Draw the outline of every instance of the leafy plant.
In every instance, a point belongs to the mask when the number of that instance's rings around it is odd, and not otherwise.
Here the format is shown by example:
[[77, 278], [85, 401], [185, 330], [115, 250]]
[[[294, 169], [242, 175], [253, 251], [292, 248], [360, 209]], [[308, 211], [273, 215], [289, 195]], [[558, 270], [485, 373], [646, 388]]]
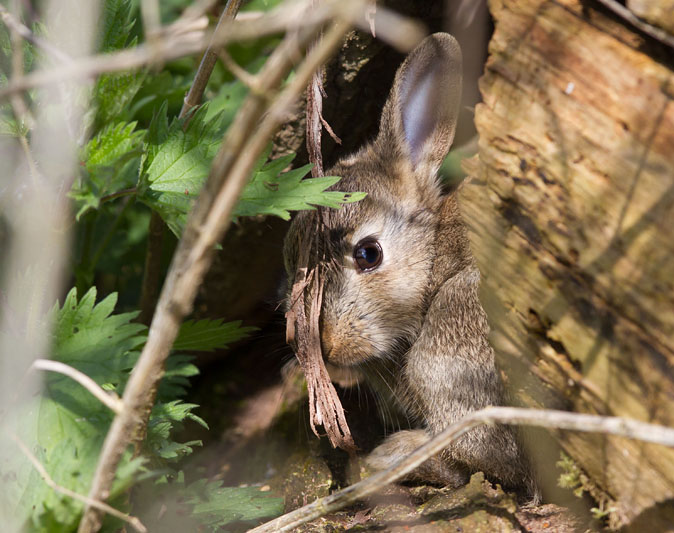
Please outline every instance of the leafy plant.
[[[102, 444], [114, 414], [86, 390], [67, 376], [50, 372], [46, 374], [41, 392], [22, 403], [20, 409], [13, 409], [7, 412], [9, 430], [30, 448], [55, 482], [81, 494], [87, 493]], [[54, 323], [51, 357], [84, 373], [106, 390], [121, 395], [129, 374], [146, 340], [146, 326], [132, 322], [138, 312], [113, 314], [117, 294], [111, 294], [96, 304], [96, 291], [93, 287], [78, 301], [76, 290], [70, 291], [62, 306], [53, 308], [49, 318]], [[129, 506], [121, 496], [139, 477], [190, 454], [199, 441], [177, 442], [173, 435], [188, 419], [206, 427], [206, 423], [193, 412], [197, 405], [181, 401], [188, 378], [199, 373], [188, 356], [174, 354], [170, 358], [158, 401], [152, 411], [143, 455], [133, 459], [131, 452], [126, 454], [118, 470], [111, 497], [113, 503], [123, 508]], [[83, 507], [80, 502], [57, 493], [43, 481], [25, 456], [19, 452], [14, 442], [4, 442], [0, 452], [0, 466], [10, 482], [4, 483], [0, 503], [4, 516], [14, 516], [18, 524], [28, 523], [32, 529], [49, 529], [49, 524], [59, 523], [65, 532], [75, 528]], [[192, 351], [220, 348], [246, 335], [250, 328], [240, 328], [239, 324], [208, 320], [190, 322], [184, 329], [182, 344]], [[198, 332], [209, 332], [202, 343], [194, 334]]]

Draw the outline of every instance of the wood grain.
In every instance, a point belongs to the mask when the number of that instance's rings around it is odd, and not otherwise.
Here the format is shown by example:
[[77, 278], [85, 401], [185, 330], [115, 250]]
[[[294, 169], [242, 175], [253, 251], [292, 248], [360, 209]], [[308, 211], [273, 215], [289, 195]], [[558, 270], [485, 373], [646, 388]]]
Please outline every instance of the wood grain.
[[[674, 103], [673, 57], [615, 19], [576, 0], [526, 0], [515, 2], [492, 0], [489, 5], [496, 25], [481, 86], [484, 102], [477, 107], [475, 119], [480, 138], [478, 156], [465, 164], [471, 178], [460, 191], [462, 210], [470, 228], [472, 247], [483, 275], [483, 301], [493, 326], [493, 341], [510, 382], [525, 403], [586, 412], [629, 417], [674, 426]], [[674, 450], [606, 436], [560, 433], [555, 437], [593, 481], [595, 496], [615, 509], [609, 520], [614, 525], [626, 523], [655, 504], [674, 497]]]

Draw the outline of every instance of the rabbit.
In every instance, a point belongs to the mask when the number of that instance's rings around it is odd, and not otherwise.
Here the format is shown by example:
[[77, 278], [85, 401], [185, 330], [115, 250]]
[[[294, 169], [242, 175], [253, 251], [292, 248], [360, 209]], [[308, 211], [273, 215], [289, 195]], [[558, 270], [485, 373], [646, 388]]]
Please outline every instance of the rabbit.
[[[297, 213], [284, 241], [284, 257], [290, 287], [295, 276], [300, 238], [320, 228], [315, 252], [325, 259], [323, 298], [319, 323], [323, 357], [328, 366], [357, 370], [386, 398], [387, 409], [400, 409], [419, 429], [399, 431], [388, 436], [366, 459], [373, 469], [385, 469], [429, 440], [434, 435], [472, 411], [504, 403], [504, 391], [488, 339], [489, 326], [478, 296], [480, 279], [454, 192], [444, 193], [436, 174], [453, 141], [461, 97], [462, 57], [458, 42], [448, 33], [436, 33], [421, 41], [399, 68], [383, 110], [377, 137], [354, 154], [339, 161], [327, 174], [343, 177], [335, 187], [343, 191], [366, 191], [365, 199], [336, 210], [324, 208]], [[454, 487], [466, 484], [471, 474], [482, 470], [489, 479], [538, 499], [534, 478], [515, 431], [506, 425], [477, 427], [413, 472], [408, 479]]]

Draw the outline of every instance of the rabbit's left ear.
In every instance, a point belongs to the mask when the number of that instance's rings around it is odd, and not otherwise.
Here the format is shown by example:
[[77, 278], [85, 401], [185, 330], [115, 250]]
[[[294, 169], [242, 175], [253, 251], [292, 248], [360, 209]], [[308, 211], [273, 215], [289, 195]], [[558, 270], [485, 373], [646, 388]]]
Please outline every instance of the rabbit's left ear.
[[436, 33], [425, 38], [410, 54], [397, 71], [394, 83], [383, 111], [377, 143], [381, 146], [392, 146], [409, 159], [413, 169], [434, 174], [451, 147], [454, 137], [461, 98], [462, 76], [462, 55], [457, 39], [446, 33]]

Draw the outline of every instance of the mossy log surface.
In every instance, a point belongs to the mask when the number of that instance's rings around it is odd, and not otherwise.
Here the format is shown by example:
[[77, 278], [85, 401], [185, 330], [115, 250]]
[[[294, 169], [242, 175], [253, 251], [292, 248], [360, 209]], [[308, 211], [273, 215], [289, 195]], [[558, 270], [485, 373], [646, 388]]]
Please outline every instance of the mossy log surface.
[[[525, 404], [628, 417], [674, 426], [674, 102], [674, 51], [640, 34], [592, 2], [573, 0], [494, 0], [489, 3], [496, 26], [481, 87], [484, 102], [477, 107], [475, 119], [480, 138], [478, 155], [464, 165], [471, 177], [460, 191], [462, 210], [470, 229], [473, 250], [483, 276], [483, 302], [492, 322], [494, 345], [510, 383]], [[559, 432], [554, 437], [590, 478], [595, 496], [612, 509], [611, 524], [625, 524], [674, 498], [674, 449], [599, 435]]]

